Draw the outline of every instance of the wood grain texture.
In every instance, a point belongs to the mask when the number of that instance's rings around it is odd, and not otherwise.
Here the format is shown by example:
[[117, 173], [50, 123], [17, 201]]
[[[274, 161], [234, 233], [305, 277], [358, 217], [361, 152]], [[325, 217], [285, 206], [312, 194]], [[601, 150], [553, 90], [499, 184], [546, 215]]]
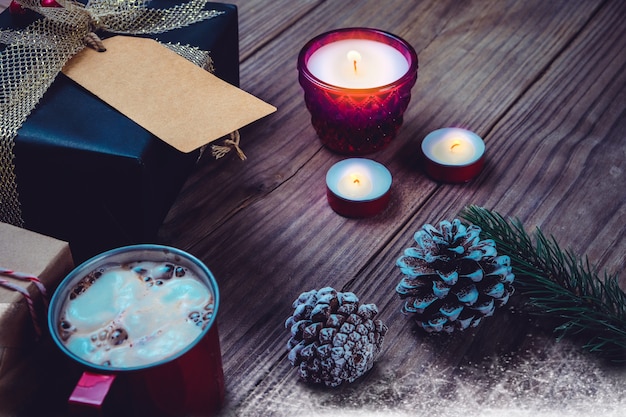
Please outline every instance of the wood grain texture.
[[296, 2], [283, 0], [279, 1], [258, 1], [237, 0], [228, 2], [237, 5], [239, 14], [240, 48], [240, 57], [242, 61], [246, 60], [249, 56], [257, 52], [263, 54], [263, 47], [282, 32], [288, 28], [319, 4], [321, 0], [301, 0]]
[[[340, 404], [351, 388], [338, 391], [312, 390], [298, 381], [286, 358], [284, 320], [290, 313], [292, 300], [302, 291], [327, 285], [354, 291], [365, 301], [377, 303], [384, 321], [391, 324], [383, 359], [359, 387], [373, 390], [383, 378], [406, 380], [409, 387], [419, 376], [415, 372], [423, 363], [440, 363], [442, 378], [451, 378], [462, 361], [478, 360], [495, 352], [513, 352], [540, 340], [550, 343], [552, 338], [535, 330], [528, 318], [510, 311], [468, 334], [449, 338], [423, 338], [400, 313], [395, 288], [399, 275], [393, 264], [420, 225], [454, 217], [466, 204], [481, 204], [545, 229], [574, 250], [587, 253], [604, 268], [623, 270], [624, 224], [623, 151], [624, 61], [615, 55], [623, 42], [623, 30], [616, 29], [625, 7], [615, 2], [419, 2], [321, 2], [242, 61], [242, 87], [279, 107], [278, 113], [243, 131], [244, 148], [250, 160], [204, 160], [185, 188], [162, 230], [162, 240], [190, 250], [206, 261], [218, 278], [223, 300], [220, 323], [229, 402], [225, 415], [264, 415], [271, 408], [276, 416], [293, 413], [285, 399], [311, 395], [323, 402]], [[388, 166], [394, 177], [392, 201], [386, 213], [373, 219], [351, 220], [337, 216], [326, 204], [323, 185], [326, 170], [341, 157], [321, 147], [308, 121], [294, 65], [299, 49], [310, 37], [334, 27], [373, 26], [394, 32], [414, 44], [420, 59], [419, 78], [400, 134], [390, 147], [372, 157]], [[429, 131], [452, 124], [469, 128], [486, 138], [489, 164], [478, 179], [467, 185], [439, 185], [423, 175], [418, 159], [419, 142]]]

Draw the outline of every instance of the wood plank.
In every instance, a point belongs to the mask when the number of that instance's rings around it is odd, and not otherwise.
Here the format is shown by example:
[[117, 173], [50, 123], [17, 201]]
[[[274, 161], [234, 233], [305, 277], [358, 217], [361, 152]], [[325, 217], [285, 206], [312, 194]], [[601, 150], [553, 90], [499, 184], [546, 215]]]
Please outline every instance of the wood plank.
[[[479, 328], [463, 336], [425, 338], [423, 334], [412, 329], [406, 317], [398, 313], [399, 301], [394, 295], [394, 287], [401, 276], [392, 264], [404, 248], [411, 245], [412, 235], [422, 224], [452, 218], [467, 203], [481, 204], [553, 230], [564, 243], [596, 254], [600, 266], [619, 271], [624, 270], [624, 211], [625, 195], [622, 173], [625, 169], [623, 154], [624, 111], [626, 104], [624, 68], [626, 57], [621, 54], [626, 28], [616, 29], [626, 10], [622, 4], [604, 4], [598, 15], [590, 11], [591, 20], [559, 56], [502, 118], [486, 138], [493, 148], [489, 167], [478, 181], [459, 190], [460, 186], [441, 186], [425, 205], [347, 287], [362, 295], [361, 299], [378, 302], [382, 317], [390, 326], [382, 359], [372, 373], [354, 386], [340, 390], [316, 390], [297, 382], [286, 360], [278, 364], [242, 405], [243, 412], [265, 409], [273, 410], [273, 415], [286, 415], [297, 410], [322, 413], [341, 407], [373, 408], [379, 411], [387, 406], [399, 411], [448, 415], [442, 408], [469, 399], [463, 390], [482, 398], [497, 398], [498, 394], [455, 385], [455, 359], [470, 368], [469, 360], [478, 361], [494, 352], [501, 354], [514, 352], [523, 357], [525, 348], [532, 347], [543, 355], [569, 349], [568, 343], [555, 348], [548, 337], [522, 314], [505, 310]], [[583, 357], [585, 367], [602, 367], [593, 358]], [[607, 226], [598, 230], [597, 220], [608, 219]], [[500, 398], [502, 408], [515, 402], [510, 399]], [[418, 393], [422, 389], [434, 387], [443, 391]], [[554, 399], [547, 398], [545, 403], [555, 406]], [[457, 407], [449, 413], [461, 412]], [[462, 382], [472, 385], [471, 379]], [[422, 382], [430, 378], [436, 382]], [[468, 404], [460, 404], [467, 410]]]
[[240, 60], [244, 61], [251, 55], [257, 52], [280, 33], [292, 25], [320, 3], [320, 0], [301, 0], [296, 2], [285, 0], [276, 1], [250, 0], [233, 0], [228, 2], [238, 7], [240, 40]]
[[[445, 194], [460, 187], [441, 187], [421, 175], [415, 162], [416, 148], [424, 134], [431, 129], [457, 122], [486, 132], [495, 124], [552, 62], [551, 56], [564, 48], [593, 13], [596, 4], [583, 2], [577, 7], [565, 7], [558, 3], [496, 4], [492, 7], [468, 5], [458, 13], [449, 3], [436, 2], [402, 11], [391, 22], [403, 22], [407, 31], [400, 34], [419, 47], [422, 69], [416, 92], [416, 104], [412, 105], [400, 139], [375, 157], [390, 166], [397, 182], [391, 207], [383, 217], [362, 221], [347, 220], [333, 214], [325, 203], [322, 184], [325, 171], [338, 157], [324, 150], [315, 142], [295, 79], [295, 57], [301, 45], [314, 34], [328, 28], [366, 21], [369, 25], [390, 24], [387, 16], [371, 4], [360, 14], [349, 13], [335, 4], [325, 3], [264, 48], [272, 61], [251, 56], [242, 66], [243, 79], [256, 80], [252, 92], [266, 98], [280, 109], [277, 115], [256, 125], [249, 130], [256, 137], [247, 142], [250, 159], [244, 163], [234, 160], [205, 163], [189, 183], [165, 229], [172, 230], [166, 239], [199, 255], [216, 272], [222, 293], [221, 330], [230, 403], [234, 406], [243, 401], [249, 392], [275, 366], [283, 367], [285, 333], [281, 322], [289, 313], [291, 301], [301, 291], [325, 285], [346, 286], [358, 277], [351, 288], [361, 288], [361, 271], [373, 262], [393, 261], [398, 256], [380, 252], [397, 232], [393, 225], [402, 225], [421, 207], [432, 192]], [[452, 209], [437, 205], [438, 216]], [[464, 187], [469, 191], [478, 189], [480, 182]], [[285, 69], [284, 62], [293, 62], [293, 67]]]

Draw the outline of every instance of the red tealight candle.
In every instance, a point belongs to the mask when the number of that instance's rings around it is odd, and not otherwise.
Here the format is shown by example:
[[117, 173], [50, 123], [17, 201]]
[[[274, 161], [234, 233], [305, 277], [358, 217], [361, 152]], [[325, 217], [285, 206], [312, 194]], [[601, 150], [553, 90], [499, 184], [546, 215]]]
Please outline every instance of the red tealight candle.
[[429, 133], [424, 139], [421, 146], [426, 173], [432, 178], [439, 181], [451, 183], [461, 183], [469, 181], [479, 174], [484, 164], [484, 158], [485, 146], [483, 141], [476, 133], [460, 128], [442, 128]]
[[411, 90], [417, 79], [418, 61], [416, 52], [406, 41], [392, 34], [380, 30], [364, 28], [346, 28], [325, 33], [314, 38], [303, 47], [298, 58], [299, 80], [305, 94], [305, 103], [311, 114], [311, 121], [323, 144], [333, 151], [344, 154], [361, 155], [372, 153], [386, 147], [395, 136], [403, 121], [403, 116], [411, 97]]
[[372, 160], [360, 158], [351, 158], [336, 163], [329, 169], [326, 176], [327, 198], [330, 206], [334, 211], [343, 216], [353, 218], [371, 217], [380, 213], [387, 207], [390, 197], [390, 190], [392, 182], [392, 175], [385, 166]]

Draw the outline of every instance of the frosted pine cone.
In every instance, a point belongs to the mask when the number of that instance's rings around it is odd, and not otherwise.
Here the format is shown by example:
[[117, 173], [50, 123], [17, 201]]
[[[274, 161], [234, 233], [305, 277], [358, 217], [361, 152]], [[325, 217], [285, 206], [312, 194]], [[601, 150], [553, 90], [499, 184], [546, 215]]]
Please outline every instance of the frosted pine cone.
[[395, 289], [404, 301], [402, 311], [413, 316], [420, 327], [429, 332], [463, 330], [471, 326], [476, 327], [484, 317], [491, 316], [496, 308], [507, 303], [510, 296], [514, 291], [512, 284], [514, 277], [508, 256], [497, 256], [494, 240], [479, 240], [480, 227], [473, 225], [467, 227], [456, 219], [451, 222], [443, 221], [438, 229], [428, 224], [414, 235], [417, 246], [406, 249], [403, 256], [397, 260], [397, 265], [405, 276]]
[[308, 382], [321, 383], [331, 387], [339, 386], [343, 381], [352, 382], [371, 369], [381, 349], [387, 328], [380, 320], [374, 320], [378, 310], [375, 304], [360, 304], [356, 295], [351, 292], [338, 292], [329, 286], [318, 290], [312, 290], [301, 294], [293, 304], [294, 314], [286, 320], [285, 327], [291, 330], [291, 337], [287, 343], [288, 357], [293, 366], [298, 366], [300, 377]]

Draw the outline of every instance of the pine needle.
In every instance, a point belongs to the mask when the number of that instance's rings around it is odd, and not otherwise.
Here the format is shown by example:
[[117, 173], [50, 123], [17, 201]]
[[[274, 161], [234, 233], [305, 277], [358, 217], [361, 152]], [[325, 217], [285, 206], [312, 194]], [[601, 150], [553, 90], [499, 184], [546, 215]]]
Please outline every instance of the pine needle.
[[499, 255], [509, 255], [515, 276], [515, 285], [522, 295], [528, 297], [530, 313], [559, 319], [561, 324], [554, 329], [559, 339], [566, 336], [575, 336], [584, 338], [583, 348], [615, 361], [626, 361], [626, 295], [619, 285], [618, 276], [605, 273], [601, 278], [586, 258], [578, 257], [568, 250], [562, 250], [553, 236], [546, 237], [538, 227], [535, 231], [534, 239], [527, 233], [519, 220], [506, 219], [496, 212], [477, 206], [468, 206], [462, 212], [460, 216], [467, 221], [480, 227], [484, 237], [494, 240]]

